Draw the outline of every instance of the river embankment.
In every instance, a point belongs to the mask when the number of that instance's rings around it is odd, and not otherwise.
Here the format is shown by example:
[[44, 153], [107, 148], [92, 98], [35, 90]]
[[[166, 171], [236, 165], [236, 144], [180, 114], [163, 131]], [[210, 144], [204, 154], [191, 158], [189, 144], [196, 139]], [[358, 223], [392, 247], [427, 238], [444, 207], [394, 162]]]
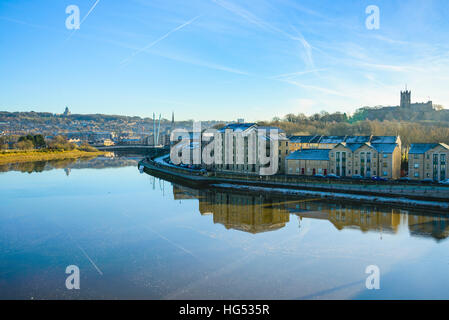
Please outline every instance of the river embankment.
[[168, 180], [175, 182], [182, 183], [199, 188], [222, 188], [239, 192], [260, 193], [269, 193], [292, 197], [303, 196], [319, 197], [324, 200], [349, 201], [397, 206], [407, 208], [433, 210], [449, 212], [449, 187], [437, 184], [429, 185], [422, 185], [415, 183], [386, 182], [380, 181], [339, 180], [297, 176], [277, 175], [272, 176], [242, 175], [233, 173], [213, 172], [207, 172], [179, 167], [166, 162], [168, 155], [140, 161], [138, 166], [143, 166], [144, 170]]

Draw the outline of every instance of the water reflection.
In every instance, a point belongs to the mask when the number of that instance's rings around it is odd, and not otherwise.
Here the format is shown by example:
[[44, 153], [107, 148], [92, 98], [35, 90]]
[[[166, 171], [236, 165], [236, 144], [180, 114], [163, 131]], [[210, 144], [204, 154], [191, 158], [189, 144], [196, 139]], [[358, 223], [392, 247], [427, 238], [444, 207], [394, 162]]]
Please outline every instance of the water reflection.
[[114, 168], [130, 166], [136, 166], [138, 161], [140, 159], [137, 155], [135, 158], [118, 156], [111, 152], [110, 155], [92, 158], [55, 160], [20, 163], [16, 163], [0, 165], [0, 173], [4, 172], [15, 171], [26, 173], [37, 173], [57, 169], [63, 169], [68, 177], [72, 169], [82, 169], [89, 168], [93, 169]]
[[449, 236], [449, 220], [447, 215], [416, 212], [391, 208], [368, 205], [337, 203], [323, 203], [316, 199], [301, 199], [295, 200], [278, 198], [260, 194], [242, 194], [212, 190], [199, 190], [179, 185], [173, 184], [174, 200], [199, 199], [199, 212], [203, 215], [213, 215], [213, 222], [223, 224], [226, 228], [248, 232], [252, 234], [277, 230], [286, 226], [290, 219], [290, 215], [297, 215], [300, 224], [303, 218], [310, 219], [328, 220], [337, 230], [354, 229], [359, 230], [363, 233], [372, 232], [396, 234], [403, 229], [408, 230], [410, 236], [432, 238], [438, 241], [445, 239]]

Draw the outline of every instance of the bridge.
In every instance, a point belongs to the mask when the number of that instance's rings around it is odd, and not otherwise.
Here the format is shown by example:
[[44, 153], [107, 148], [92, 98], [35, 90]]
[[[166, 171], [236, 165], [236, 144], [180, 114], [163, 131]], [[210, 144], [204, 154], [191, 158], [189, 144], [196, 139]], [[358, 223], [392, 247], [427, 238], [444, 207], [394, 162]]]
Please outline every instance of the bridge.
[[95, 146], [98, 150], [102, 151], [119, 152], [127, 153], [142, 154], [153, 155], [162, 154], [170, 151], [168, 146], [162, 146], [140, 145], [114, 145], [112, 146]]

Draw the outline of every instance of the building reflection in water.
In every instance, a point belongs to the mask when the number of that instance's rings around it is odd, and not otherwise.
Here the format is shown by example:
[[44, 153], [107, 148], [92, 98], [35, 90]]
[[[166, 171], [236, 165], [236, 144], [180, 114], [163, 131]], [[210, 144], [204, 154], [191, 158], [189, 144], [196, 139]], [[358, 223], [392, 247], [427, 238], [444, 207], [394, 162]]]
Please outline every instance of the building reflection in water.
[[392, 208], [371, 206], [360, 204], [352, 204], [319, 202], [315, 199], [301, 199], [297, 200], [273, 198], [266, 195], [256, 194], [243, 194], [224, 192], [216, 190], [199, 190], [173, 184], [173, 193], [176, 200], [199, 199], [199, 210], [202, 215], [213, 215], [213, 223], [220, 223], [228, 229], [233, 229], [253, 233], [258, 233], [277, 230], [284, 227], [289, 221], [292, 214], [297, 216], [301, 220], [305, 218], [327, 220], [333, 224], [337, 230], [352, 229], [360, 230], [364, 232], [374, 232], [395, 234], [406, 227], [411, 236], [422, 237], [430, 237], [438, 241], [445, 239], [449, 236], [449, 218], [443, 214], [434, 214], [414, 212]]
[[285, 226], [288, 221], [289, 223], [290, 213], [285, 208], [281, 208], [278, 201], [272, 200], [261, 195], [239, 194], [197, 190], [175, 185], [173, 185], [173, 191], [175, 199], [199, 199], [199, 210], [202, 215], [213, 215], [213, 222], [223, 224], [227, 229], [233, 229], [253, 233], [253, 234], [280, 229]]

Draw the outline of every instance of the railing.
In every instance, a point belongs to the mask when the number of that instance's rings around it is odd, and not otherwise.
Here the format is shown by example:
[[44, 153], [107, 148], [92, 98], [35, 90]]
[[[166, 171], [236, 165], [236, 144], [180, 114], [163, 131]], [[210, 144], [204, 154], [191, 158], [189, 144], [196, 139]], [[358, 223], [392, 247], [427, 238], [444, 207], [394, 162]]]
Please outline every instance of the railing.
[[399, 196], [412, 196], [430, 198], [449, 201], [449, 187], [442, 185], [401, 184], [397, 182], [389, 181], [381, 181], [345, 179], [337, 179], [319, 178], [307, 176], [278, 175], [262, 176], [256, 174], [216, 171], [201, 172], [197, 170], [166, 165], [163, 165], [152, 160], [151, 159], [146, 160], [154, 167], [184, 175], [187, 179], [190, 176], [202, 177], [206, 180], [215, 178], [223, 182], [250, 183], [258, 183], [275, 186], [284, 187], [292, 187], [310, 189], [325, 189], [337, 192], [347, 191], [348, 192], [377, 194]]

